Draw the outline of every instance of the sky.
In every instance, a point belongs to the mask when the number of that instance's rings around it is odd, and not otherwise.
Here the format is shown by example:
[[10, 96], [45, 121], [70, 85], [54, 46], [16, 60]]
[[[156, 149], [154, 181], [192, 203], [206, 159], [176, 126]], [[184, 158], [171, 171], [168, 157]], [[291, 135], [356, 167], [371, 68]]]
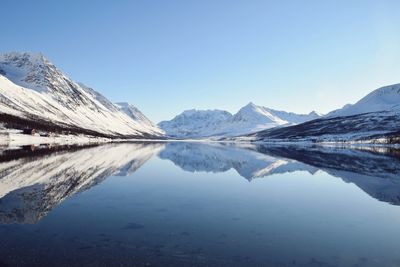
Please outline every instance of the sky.
[[92, 87], [114, 102], [130, 102], [139, 108], [153, 121], [169, 120], [186, 109], [223, 109], [233, 113], [249, 102], [276, 109], [302, 113], [307, 113], [313, 110], [324, 113], [356, 101], [378, 87], [400, 82], [400, 21], [398, 17], [400, 1], [336, 0], [327, 1], [295, 0], [290, 1], [244, 0], [153, 0], [83, 1], [3, 0], [1, 10], [0, 52], [19, 51], [40, 52], [71, 78]]

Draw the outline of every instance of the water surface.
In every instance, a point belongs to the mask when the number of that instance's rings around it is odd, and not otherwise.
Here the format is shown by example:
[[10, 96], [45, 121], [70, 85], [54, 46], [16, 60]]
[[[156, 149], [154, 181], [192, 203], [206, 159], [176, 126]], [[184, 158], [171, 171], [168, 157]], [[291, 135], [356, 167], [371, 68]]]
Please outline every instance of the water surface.
[[132, 143], [68, 149], [41, 147], [26, 147], [19, 150], [3, 151], [0, 157], [0, 266], [400, 266], [400, 153], [395, 149], [353, 149], [310, 147], [243, 146], [178, 142], [174, 143]]

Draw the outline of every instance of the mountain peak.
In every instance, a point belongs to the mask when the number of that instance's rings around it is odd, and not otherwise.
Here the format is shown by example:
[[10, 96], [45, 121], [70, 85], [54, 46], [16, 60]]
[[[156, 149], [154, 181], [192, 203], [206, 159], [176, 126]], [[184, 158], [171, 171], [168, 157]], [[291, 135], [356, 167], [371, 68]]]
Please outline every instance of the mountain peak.
[[258, 106], [252, 102], [249, 102], [248, 104], [242, 107], [239, 111], [240, 113], [240, 111], [244, 111], [249, 110], [249, 111], [253, 110], [253, 111], [261, 107], [259, 106]]
[[319, 117], [324, 116], [322, 114], [313, 110], [314, 111], [312, 111], [307, 115], [310, 116], [315, 117]]
[[169, 121], [163, 121], [158, 124], [168, 135], [176, 137], [197, 137], [220, 136], [231, 136], [251, 133], [274, 127], [300, 123], [320, 117], [316, 112], [308, 114], [298, 114], [282, 111], [278, 111], [257, 105], [250, 101], [248, 104], [244, 106], [234, 115], [226, 111], [220, 110], [199, 110], [193, 109], [184, 111], [173, 119]]
[[48, 91], [51, 86], [52, 81], [57, 82], [66, 77], [41, 53], [23, 52], [10, 52], [1, 54], [0, 55], [0, 67], [1, 73], [14, 83], [23, 87], [29, 88], [39, 92]]
[[[4, 76], [0, 81], [1, 94], [7, 101], [0, 101], [0, 110], [5, 113], [19, 116], [25, 119], [33, 117], [37, 120], [44, 120], [48, 124], [59, 127], [69, 127], [77, 132], [103, 135], [116, 137], [127, 136], [160, 136], [163, 132], [153, 125], [135, 108], [129, 106], [129, 114], [112, 103], [105, 97], [93, 89], [82, 84], [78, 84], [65, 75], [40, 53], [20, 52], [0, 53], [0, 74]], [[133, 113], [136, 117], [131, 116]]]
[[287, 123], [272, 114], [265, 108], [264, 107], [255, 105], [252, 101], [245, 106], [240, 109], [234, 116], [233, 120], [236, 121], [257, 121], [257, 122], [265, 124], [266, 123], [272, 123], [283, 124]]
[[245, 107], [256, 107], [258, 106], [253, 103], [254, 102], [249, 102]]
[[200, 110], [192, 109], [190, 110], [186, 110], [179, 114], [169, 121], [163, 121], [158, 124], [161, 129], [165, 131], [169, 135], [175, 137], [199, 137], [210, 136], [214, 134], [215, 130], [222, 125], [227, 121], [232, 118], [232, 114], [226, 111], [222, 110]]
[[1, 53], [0, 56], [0, 62], [4, 64], [14, 64], [20, 67], [28, 65], [32, 66], [36, 66], [50, 63], [48, 59], [41, 53], [25, 52], [9, 52], [5, 53]]

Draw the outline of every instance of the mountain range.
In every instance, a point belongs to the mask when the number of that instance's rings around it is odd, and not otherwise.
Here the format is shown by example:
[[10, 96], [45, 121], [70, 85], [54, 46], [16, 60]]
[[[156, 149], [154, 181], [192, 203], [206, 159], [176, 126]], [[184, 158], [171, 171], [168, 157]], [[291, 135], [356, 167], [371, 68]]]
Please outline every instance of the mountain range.
[[161, 121], [158, 125], [168, 136], [176, 138], [197, 138], [215, 136], [236, 136], [244, 134], [253, 133], [266, 129], [293, 125], [301, 123], [321, 117], [321, 115], [314, 111], [308, 114], [298, 114], [290, 112], [280, 111], [264, 107], [250, 103], [240, 109], [237, 113], [233, 115], [227, 111], [219, 110], [189, 110], [185, 111], [169, 121]]
[[314, 112], [307, 114], [299, 114], [276, 110], [249, 103], [233, 115], [226, 111], [216, 110], [192, 110], [186, 111], [169, 121], [163, 121], [157, 125], [169, 136], [175, 138], [210, 138], [227, 141], [266, 142], [351, 142], [374, 143], [400, 143], [400, 83], [376, 89], [354, 104], [350, 104], [324, 115]]
[[355, 142], [392, 143], [400, 143], [400, 83], [388, 86], [382, 87], [377, 89], [366, 96], [353, 105], [347, 105], [340, 109], [330, 112], [325, 116], [318, 119], [300, 124], [279, 129], [271, 129], [262, 131], [242, 137], [238, 139], [266, 142], [291, 142], [295, 141], [328, 142]]
[[323, 115], [313, 111], [308, 114], [299, 114], [277, 110], [249, 103], [234, 114], [223, 110], [187, 110], [168, 121], [162, 121], [157, 125], [153, 123], [133, 105], [125, 102], [113, 103], [104, 96], [89, 86], [74, 81], [61, 72], [57, 67], [41, 54], [12, 52], [0, 55], [0, 143], [4, 135], [29, 129], [71, 136], [85, 136], [110, 139], [184, 139], [193, 138], [197, 139], [210, 138], [218, 140], [272, 142], [296, 142], [300, 141], [319, 142], [363, 142], [400, 143], [400, 83], [380, 88], [372, 92], [356, 103], [346, 105], [342, 108]]

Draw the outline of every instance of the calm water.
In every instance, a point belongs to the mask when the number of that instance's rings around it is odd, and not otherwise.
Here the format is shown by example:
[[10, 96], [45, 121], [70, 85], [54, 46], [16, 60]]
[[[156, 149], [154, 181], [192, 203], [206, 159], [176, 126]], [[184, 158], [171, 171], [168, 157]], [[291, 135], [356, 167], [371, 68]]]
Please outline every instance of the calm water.
[[248, 266], [400, 266], [400, 153], [395, 150], [361, 150], [258, 146], [238, 147], [232, 145], [187, 143], [134, 143], [65, 150], [27, 147], [21, 150], [3, 151], [0, 158], [0, 266]]

